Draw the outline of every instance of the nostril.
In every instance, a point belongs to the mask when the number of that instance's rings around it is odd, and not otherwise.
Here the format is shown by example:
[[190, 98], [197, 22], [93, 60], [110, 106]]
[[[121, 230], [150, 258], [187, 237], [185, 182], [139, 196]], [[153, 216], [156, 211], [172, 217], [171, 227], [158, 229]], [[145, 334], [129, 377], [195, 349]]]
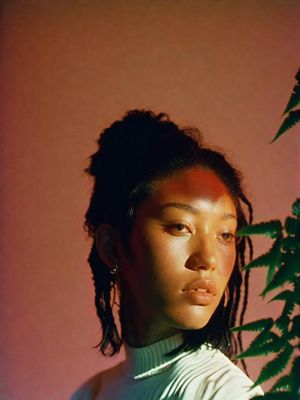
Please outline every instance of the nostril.
[[205, 257], [194, 256], [190, 257], [187, 261], [185, 267], [192, 270], [201, 270], [201, 269], [205, 270], [209, 269], [214, 268], [214, 267], [216, 263], [215, 257], [211, 255], [211, 256], [204, 258]]
[[207, 269], [206, 265], [202, 262], [198, 261], [194, 259], [192, 260], [188, 260], [186, 264], [186, 268], [193, 270], [206, 269]]

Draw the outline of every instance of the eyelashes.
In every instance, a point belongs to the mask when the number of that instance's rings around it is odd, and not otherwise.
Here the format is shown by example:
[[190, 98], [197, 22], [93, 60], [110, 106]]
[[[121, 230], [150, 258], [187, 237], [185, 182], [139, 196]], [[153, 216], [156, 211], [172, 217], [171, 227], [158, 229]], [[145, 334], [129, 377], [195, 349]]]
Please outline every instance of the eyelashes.
[[191, 229], [187, 224], [178, 222], [180, 223], [175, 223], [166, 225], [164, 226], [166, 231], [172, 234], [179, 235], [179, 236], [181, 235], [192, 234], [192, 230]]
[[221, 235], [223, 240], [225, 241], [223, 242], [230, 243], [235, 242], [236, 238], [235, 235], [229, 232], [223, 232]]
[[[176, 236], [185, 236], [189, 234], [193, 235], [193, 229], [187, 224], [183, 222], [177, 222], [179, 223], [175, 223], [164, 225], [164, 227], [167, 232]], [[236, 242], [236, 238], [235, 234], [227, 231], [226, 231], [217, 235], [217, 239], [218, 237], [222, 243], [229, 244], [234, 243]]]

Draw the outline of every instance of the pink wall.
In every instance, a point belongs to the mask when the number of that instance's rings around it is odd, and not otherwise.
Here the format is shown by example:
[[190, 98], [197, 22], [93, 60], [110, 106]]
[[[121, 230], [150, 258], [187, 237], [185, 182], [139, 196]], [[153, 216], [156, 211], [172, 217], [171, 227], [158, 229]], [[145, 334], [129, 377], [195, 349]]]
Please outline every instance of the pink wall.
[[[280, 124], [282, 112], [294, 84], [294, 76], [299, 65], [300, 43], [300, 6], [298, 1], [196, 1], [192, 0], [143, 2], [135, 1], [47, 1], [11, 0], [2, 2], [1, 65], [2, 184], [1, 197], [2, 206], [1, 297], [1, 367], [0, 398], [9, 400], [30, 399], [64, 400], [81, 381], [118, 360], [104, 360], [91, 347], [98, 341], [98, 325], [93, 306], [93, 288], [86, 260], [90, 245], [82, 231], [83, 215], [87, 206], [90, 185], [82, 172], [99, 131], [131, 107], [144, 107], [167, 112], [178, 123], [196, 125], [204, 132], [207, 142], [222, 147], [245, 174], [248, 191], [256, 210], [256, 221], [286, 215], [297, 193], [296, 185], [299, 143], [296, 132], [292, 132], [273, 145], [268, 144]], [[267, 308], [257, 297], [264, 280], [264, 273], [259, 271], [253, 277], [248, 319], [267, 316], [274, 311], [274, 306]], [[253, 360], [249, 367], [253, 378], [257, 375], [261, 361]], [[267, 241], [257, 240], [257, 251], [266, 249]]]

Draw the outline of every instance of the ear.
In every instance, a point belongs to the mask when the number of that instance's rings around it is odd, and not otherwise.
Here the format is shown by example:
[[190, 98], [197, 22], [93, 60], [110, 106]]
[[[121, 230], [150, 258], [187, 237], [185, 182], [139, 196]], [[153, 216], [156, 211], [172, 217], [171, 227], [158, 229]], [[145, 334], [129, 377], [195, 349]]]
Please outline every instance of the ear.
[[118, 262], [119, 258], [118, 250], [119, 248], [119, 236], [115, 230], [111, 225], [107, 224], [102, 224], [97, 227], [96, 231], [95, 236], [96, 247], [99, 255], [102, 260], [109, 268], [113, 269]]

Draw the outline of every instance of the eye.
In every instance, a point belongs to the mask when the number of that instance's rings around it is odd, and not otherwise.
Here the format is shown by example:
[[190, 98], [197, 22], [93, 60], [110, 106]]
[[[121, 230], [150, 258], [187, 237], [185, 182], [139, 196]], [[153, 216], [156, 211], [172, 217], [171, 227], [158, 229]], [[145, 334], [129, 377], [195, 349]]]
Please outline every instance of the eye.
[[176, 224], [172, 227], [174, 227], [174, 229], [181, 232], [188, 229], [184, 224]]
[[235, 235], [229, 232], [223, 232], [221, 235], [223, 241], [227, 243], [231, 243], [235, 241]]
[[191, 233], [191, 231], [187, 224], [181, 223], [175, 223], [166, 226], [166, 231], [167, 229], [170, 233], [177, 234], [184, 234]]

